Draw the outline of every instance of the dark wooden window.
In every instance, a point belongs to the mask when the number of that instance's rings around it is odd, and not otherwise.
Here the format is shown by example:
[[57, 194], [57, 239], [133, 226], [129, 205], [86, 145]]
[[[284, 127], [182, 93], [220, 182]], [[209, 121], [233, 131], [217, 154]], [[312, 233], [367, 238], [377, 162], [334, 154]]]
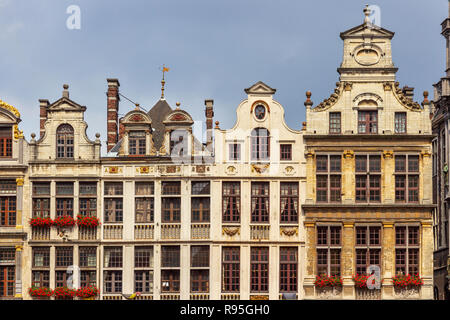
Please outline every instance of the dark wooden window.
[[316, 155], [316, 202], [341, 202], [341, 155]]
[[56, 247], [55, 249], [56, 257], [56, 261], [55, 266], [58, 267], [67, 267], [73, 265], [73, 247]]
[[104, 250], [104, 267], [107, 268], [122, 268], [123, 264], [123, 262], [122, 247], [105, 247]]
[[12, 227], [16, 225], [16, 197], [0, 197], [0, 226], [3, 227]]
[[0, 157], [3, 158], [11, 158], [12, 156], [12, 127], [0, 127]]
[[191, 246], [191, 267], [209, 267], [209, 246]]
[[336, 275], [340, 276], [341, 272], [341, 261], [340, 257], [341, 253], [341, 226], [317, 226], [317, 243], [316, 248], [317, 252], [317, 275]]
[[193, 181], [191, 185], [192, 188], [191, 193], [193, 195], [209, 195], [210, 193], [210, 182], [208, 181]]
[[164, 292], [171, 292], [176, 293], [180, 292], [180, 270], [162, 270], [161, 273], [161, 291]]
[[377, 111], [359, 111], [358, 114], [358, 133], [365, 134], [376, 134], [378, 131], [378, 126], [377, 124], [378, 120], [378, 116]]
[[367, 274], [367, 267], [371, 265], [375, 265], [381, 268], [381, 228], [378, 226], [357, 226], [356, 229], [356, 273], [361, 275], [362, 274]]
[[79, 185], [79, 195], [84, 197], [87, 196], [92, 196], [96, 197], [97, 195], [97, 183], [95, 182], [80, 182]]
[[396, 202], [411, 202], [415, 203], [419, 202], [419, 155], [395, 155], [395, 198]]
[[280, 218], [280, 222], [285, 223], [298, 223], [298, 182], [280, 182], [280, 211], [281, 213]]
[[251, 292], [268, 292], [269, 284], [268, 285], [269, 273], [269, 247], [252, 247], [251, 250]]
[[[191, 292], [209, 292], [209, 269], [191, 269]], [[191, 268], [209, 268], [209, 246], [191, 246]]]
[[208, 197], [193, 197], [191, 200], [191, 222], [210, 222], [210, 198]]
[[222, 182], [222, 202], [223, 222], [240, 222], [240, 182]]
[[49, 267], [50, 263], [50, 248], [48, 247], [35, 247], [33, 248], [32, 249], [32, 267], [35, 268], [45, 268]]
[[242, 160], [241, 159], [241, 145], [237, 143], [233, 143], [235, 144], [229, 144], [229, 160], [236, 161]]
[[56, 270], [55, 273], [55, 287], [68, 287], [67, 279], [68, 280], [70, 276], [70, 274], [68, 274], [66, 270]]
[[223, 247], [222, 252], [222, 292], [240, 292], [240, 247]]
[[167, 223], [175, 223], [180, 222], [181, 216], [180, 217], [181, 198], [177, 197], [173, 197], [169, 198], [162, 198], [162, 222]]
[[33, 196], [46, 196], [46, 195], [50, 196], [50, 183], [44, 182], [33, 182]]
[[153, 247], [149, 246], [151, 247], [135, 247], [135, 268], [153, 268]]
[[97, 257], [96, 250], [97, 252], [96, 247], [79, 247], [79, 261], [80, 267], [91, 267], [95, 268], [97, 265], [97, 260], [96, 255]]
[[134, 276], [134, 284], [135, 292], [148, 293], [152, 293], [153, 291], [153, 246], [146, 246], [144, 247], [135, 247], [134, 264], [135, 269]]
[[268, 130], [264, 128], [257, 128], [252, 130], [251, 135], [251, 160], [256, 161], [262, 160], [265, 161], [269, 160], [270, 156], [270, 135]]
[[50, 183], [44, 182], [33, 182], [32, 187], [32, 192], [33, 196], [32, 203], [32, 217], [50, 217]]
[[96, 271], [92, 270], [81, 270], [80, 273], [80, 285], [81, 287], [96, 286], [97, 281], [96, 280]]
[[59, 217], [65, 216], [69, 216], [73, 217], [73, 199], [67, 198], [57, 198], [56, 201], [56, 216]]
[[286, 160], [284, 161], [292, 160], [292, 144], [280, 144], [280, 160]]
[[50, 273], [49, 271], [39, 270], [33, 270], [32, 273], [32, 287], [40, 288], [43, 287], [49, 288], [50, 284]]
[[15, 281], [15, 266], [0, 266], [0, 297], [13, 297], [14, 295]]
[[161, 246], [161, 267], [168, 267], [179, 268], [180, 266], [180, 246]]
[[341, 113], [339, 112], [330, 112], [329, 115], [329, 130], [330, 134], [337, 134], [341, 133]]
[[181, 182], [162, 182], [162, 194], [165, 195], [180, 195], [181, 193]]
[[12, 248], [0, 248], [0, 263], [3, 264], [15, 264], [15, 250], [12, 246]]
[[134, 290], [135, 292], [146, 293], [152, 293], [153, 291], [153, 271], [151, 270], [135, 270], [134, 279]]
[[135, 215], [136, 223], [152, 223], [154, 220], [154, 199], [153, 197], [149, 198], [144, 198], [140, 197], [142, 198], [136, 198], [135, 201], [135, 209], [136, 217]]
[[0, 181], [0, 195], [11, 195], [16, 194], [16, 186], [17, 184], [15, 180], [2, 180], [4, 181]]
[[115, 222], [122, 222], [123, 220], [123, 199], [121, 198], [106, 198], [104, 199], [105, 211], [105, 216], [104, 218], [106, 223]]
[[105, 190], [104, 191], [104, 195], [123, 195], [123, 183], [121, 182], [105, 182], [104, 186]]
[[81, 215], [85, 216], [96, 217], [97, 215], [97, 199], [95, 198], [80, 198], [79, 201], [79, 211]]
[[135, 195], [140, 196], [154, 195], [154, 182], [136, 182], [135, 185]]
[[109, 271], [104, 271], [104, 292], [107, 293], [122, 293], [122, 271], [115, 271], [107, 270]]
[[298, 251], [296, 247], [280, 247], [280, 292], [297, 292], [297, 288], [298, 264]]
[[395, 270], [397, 275], [402, 274], [409, 274], [414, 275], [419, 273], [420, 253], [420, 228], [417, 226], [396, 226], [395, 229], [396, 240], [395, 241]]
[[201, 293], [209, 292], [209, 270], [191, 270], [191, 292], [196, 293], [198, 293], [203, 292]]
[[130, 131], [129, 134], [129, 154], [132, 155], [145, 155], [146, 153], [146, 135], [145, 131]]
[[395, 115], [395, 127], [394, 129], [395, 133], [406, 133], [407, 131], [407, 116], [406, 112], [396, 112]]
[[377, 155], [355, 155], [355, 169], [356, 173], [355, 180], [355, 200], [358, 202], [381, 202], [381, 156]]
[[252, 182], [251, 187], [252, 194], [251, 197], [251, 222], [261, 223], [262, 222], [269, 222], [270, 201], [269, 186], [269, 182]]
[[74, 158], [74, 131], [72, 126], [68, 124], [63, 124], [58, 127], [56, 134], [57, 138], [57, 158]]

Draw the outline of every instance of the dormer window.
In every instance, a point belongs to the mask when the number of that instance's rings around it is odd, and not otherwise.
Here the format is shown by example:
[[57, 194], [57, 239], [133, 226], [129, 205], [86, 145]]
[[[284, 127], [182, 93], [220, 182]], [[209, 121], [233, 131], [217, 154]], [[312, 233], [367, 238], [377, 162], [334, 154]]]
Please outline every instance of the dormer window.
[[265, 128], [257, 128], [251, 131], [251, 160], [265, 160], [265, 161], [269, 160], [270, 154], [270, 136], [269, 131]]
[[3, 158], [11, 158], [12, 156], [12, 127], [0, 127], [0, 157]]
[[378, 120], [378, 116], [377, 111], [359, 111], [358, 114], [358, 133], [365, 134], [375, 134], [378, 132], [378, 128], [377, 124]]
[[187, 146], [188, 138], [188, 132], [185, 130], [174, 130], [171, 132], [170, 141], [170, 155], [178, 157], [182, 157], [188, 154], [188, 144]]
[[56, 134], [57, 136], [57, 158], [74, 158], [74, 131], [72, 126], [68, 124], [63, 124], [58, 127]]
[[130, 131], [129, 136], [129, 154], [132, 155], [145, 155], [146, 153], [146, 135], [145, 131]]

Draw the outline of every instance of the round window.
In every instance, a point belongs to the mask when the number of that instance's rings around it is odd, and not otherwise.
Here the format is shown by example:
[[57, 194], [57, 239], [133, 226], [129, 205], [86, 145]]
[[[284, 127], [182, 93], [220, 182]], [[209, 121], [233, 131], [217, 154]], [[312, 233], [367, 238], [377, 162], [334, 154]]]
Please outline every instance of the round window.
[[255, 109], [255, 114], [256, 118], [260, 120], [264, 119], [266, 113], [266, 109], [265, 106], [261, 105], [257, 105]]

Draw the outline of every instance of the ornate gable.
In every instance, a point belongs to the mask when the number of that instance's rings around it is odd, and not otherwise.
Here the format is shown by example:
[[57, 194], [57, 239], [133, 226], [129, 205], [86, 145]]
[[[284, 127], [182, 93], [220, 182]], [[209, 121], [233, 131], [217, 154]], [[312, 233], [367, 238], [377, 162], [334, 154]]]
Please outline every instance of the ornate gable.
[[276, 90], [277, 89], [272, 88], [266, 84], [261, 81], [259, 81], [250, 87], [244, 90], [247, 94], [264, 95], [271, 95], [275, 94]]

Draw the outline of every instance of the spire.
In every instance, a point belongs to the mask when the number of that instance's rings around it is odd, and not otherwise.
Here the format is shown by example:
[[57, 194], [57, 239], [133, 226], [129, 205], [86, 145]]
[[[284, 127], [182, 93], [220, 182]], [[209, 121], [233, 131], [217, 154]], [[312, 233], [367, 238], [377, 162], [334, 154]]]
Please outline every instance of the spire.
[[366, 4], [366, 6], [363, 10], [365, 16], [364, 20], [364, 24], [371, 24], [371, 22], [369, 16], [371, 12], [371, 11], [368, 4]]
[[161, 86], [162, 84], [161, 91], [161, 100], [164, 100], [164, 93], [165, 87], [164, 89], [165, 83], [165, 72], [168, 72], [169, 70], [169, 68], [166, 68], [164, 64], [163, 65], [162, 69], [159, 69], [162, 71], [162, 75]]

